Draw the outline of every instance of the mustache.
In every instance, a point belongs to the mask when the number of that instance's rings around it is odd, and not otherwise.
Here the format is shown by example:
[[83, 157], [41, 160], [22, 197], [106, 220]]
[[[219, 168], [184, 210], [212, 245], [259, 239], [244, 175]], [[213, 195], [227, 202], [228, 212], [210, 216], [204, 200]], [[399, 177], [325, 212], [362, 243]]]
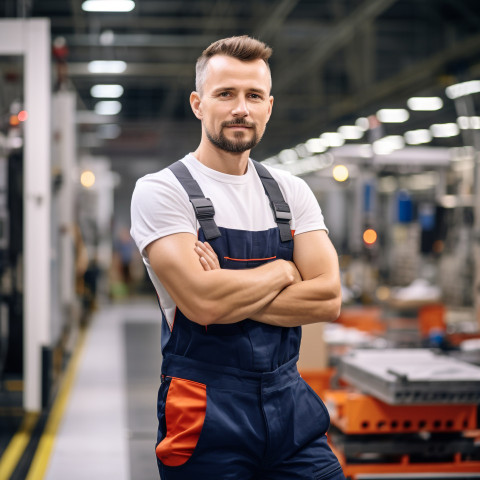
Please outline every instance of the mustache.
[[255, 128], [255, 123], [245, 121], [243, 118], [238, 118], [234, 120], [222, 122], [222, 127], [234, 126], [239, 125], [245, 126], [251, 128]]

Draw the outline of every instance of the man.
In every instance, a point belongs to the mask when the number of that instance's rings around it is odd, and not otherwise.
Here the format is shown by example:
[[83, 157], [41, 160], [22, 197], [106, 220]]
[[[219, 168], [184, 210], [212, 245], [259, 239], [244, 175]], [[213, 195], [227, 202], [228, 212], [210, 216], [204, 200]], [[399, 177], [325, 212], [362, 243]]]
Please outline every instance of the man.
[[339, 463], [327, 445], [325, 433], [329, 425], [329, 417], [323, 402], [299, 376], [296, 367], [302, 324], [333, 321], [338, 317], [341, 301], [337, 254], [328, 238], [320, 209], [312, 193], [303, 181], [284, 172], [266, 168], [249, 159], [250, 150], [260, 141], [272, 111], [271, 79], [268, 61], [272, 50], [261, 42], [243, 35], [220, 40], [208, 47], [197, 61], [196, 90], [190, 97], [191, 108], [202, 125], [201, 141], [196, 151], [168, 168], [139, 180], [132, 198], [132, 233], [157, 291], [162, 315], [162, 383], [159, 390], [158, 409], [159, 425], [156, 452], [161, 479], [167, 480], [241, 480], [344, 479]]

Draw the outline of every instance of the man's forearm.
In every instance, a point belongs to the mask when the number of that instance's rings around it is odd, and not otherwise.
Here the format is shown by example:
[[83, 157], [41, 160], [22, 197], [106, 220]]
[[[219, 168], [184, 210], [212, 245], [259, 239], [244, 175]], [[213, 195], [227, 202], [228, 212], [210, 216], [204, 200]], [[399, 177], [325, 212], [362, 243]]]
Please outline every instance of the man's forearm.
[[311, 323], [324, 322], [330, 322], [336, 320], [340, 312], [341, 300], [340, 289], [336, 282], [320, 276], [320, 277], [294, 284], [286, 288], [260, 310], [251, 316], [252, 319], [264, 323], [277, 326], [292, 327]]
[[211, 324], [225, 324], [234, 323], [251, 317], [268, 304], [286, 287], [294, 281], [291, 267], [287, 266], [289, 262], [277, 261], [254, 269], [242, 270], [216, 270], [204, 273], [197, 294], [198, 308], [203, 314], [197, 316], [192, 310], [191, 314], [198, 323]]

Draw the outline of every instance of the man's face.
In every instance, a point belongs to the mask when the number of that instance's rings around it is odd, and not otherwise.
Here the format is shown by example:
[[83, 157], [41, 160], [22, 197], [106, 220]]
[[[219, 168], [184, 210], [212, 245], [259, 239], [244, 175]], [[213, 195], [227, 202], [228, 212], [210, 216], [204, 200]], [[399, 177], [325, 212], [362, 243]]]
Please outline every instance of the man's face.
[[195, 115], [201, 119], [204, 132], [209, 141], [218, 148], [227, 152], [240, 153], [251, 149], [259, 142], [262, 137], [271, 114], [273, 99], [270, 95], [271, 81], [269, 69], [262, 59], [246, 62], [225, 55], [216, 55], [209, 60], [202, 95], [199, 99], [197, 112], [194, 107]]

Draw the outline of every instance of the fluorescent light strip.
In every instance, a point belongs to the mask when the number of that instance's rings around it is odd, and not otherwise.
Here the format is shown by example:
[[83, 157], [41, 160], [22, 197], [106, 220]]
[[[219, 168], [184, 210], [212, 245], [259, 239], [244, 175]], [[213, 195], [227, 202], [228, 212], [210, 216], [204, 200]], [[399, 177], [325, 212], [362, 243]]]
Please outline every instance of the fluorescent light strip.
[[407, 101], [408, 109], [415, 111], [435, 111], [440, 110], [443, 106], [443, 100], [439, 97], [412, 97]]
[[88, 65], [88, 69], [90, 73], [108, 73], [115, 74], [122, 73], [126, 70], [127, 64], [123, 61], [108, 61], [99, 60], [95, 61], [91, 61]]
[[474, 80], [452, 85], [446, 88], [446, 95], [451, 99], [455, 99], [464, 96], [480, 92], [480, 80]]
[[444, 124], [434, 124], [430, 126], [430, 130], [433, 136], [437, 138], [446, 138], [458, 135], [460, 133], [460, 129], [456, 123], [446, 123]]
[[398, 135], [391, 135], [382, 138], [378, 140], [373, 143], [373, 151], [378, 155], [384, 155], [389, 154], [396, 150], [402, 149], [405, 145], [405, 142], [402, 136]]
[[478, 116], [461, 116], [457, 118], [457, 123], [460, 129], [464, 130], [471, 129], [480, 129], [480, 117]]
[[333, 147], [338, 147], [342, 146], [345, 142], [344, 138], [339, 133], [335, 132], [324, 132], [320, 137], [328, 146]]
[[119, 101], [99, 101], [95, 106], [95, 112], [100, 115], [115, 115], [119, 113], [121, 111], [122, 105]]
[[103, 124], [105, 125], [100, 125], [97, 130], [97, 137], [101, 139], [114, 139], [119, 137], [121, 133], [121, 129], [119, 125], [115, 124]]
[[319, 138], [313, 138], [308, 140], [305, 144], [305, 145], [307, 149], [310, 153], [321, 153], [325, 152], [328, 146], [324, 140]]
[[409, 118], [409, 112], [405, 109], [380, 109], [376, 115], [379, 121], [383, 123], [402, 123], [406, 122]]
[[111, 84], [98, 84], [100, 85], [95, 85], [91, 88], [90, 92], [93, 98], [118, 98], [122, 96], [124, 91], [123, 87], [121, 85]]
[[428, 143], [432, 140], [432, 135], [429, 130], [425, 129], [419, 129], [417, 130], [407, 131], [404, 135], [405, 140], [407, 144], [413, 145], [417, 145], [421, 144]]
[[82, 10], [89, 12], [129, 12], [135, 8], [135, 2], [131, 0], [86, 0], [82, 5]]
[[364, 130], [360, 127], [356, 125], [343, 125], [345, 126], [340, 126], [337, 131], [345, 140], [356, 140], [362, 138], [364, 134]]

